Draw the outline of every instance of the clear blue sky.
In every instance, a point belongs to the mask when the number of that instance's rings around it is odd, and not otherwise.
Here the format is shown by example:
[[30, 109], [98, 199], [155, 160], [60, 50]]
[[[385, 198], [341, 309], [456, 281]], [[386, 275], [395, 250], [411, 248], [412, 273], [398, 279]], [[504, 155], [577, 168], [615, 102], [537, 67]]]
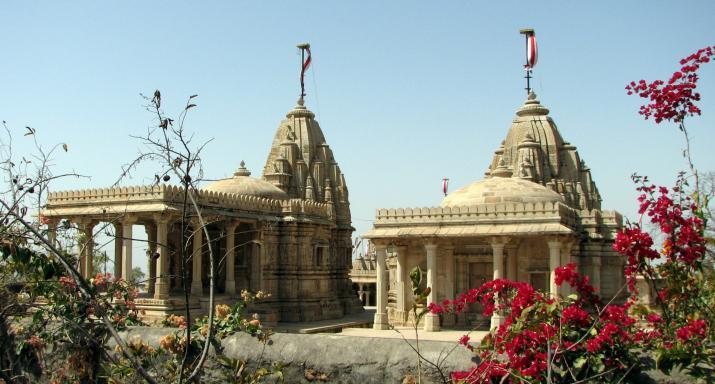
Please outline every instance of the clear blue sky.
[[[439, 205], [441, 177], [451, 178], [451, 191], [480, 178], [525, 96], [522, 69], [524, 50], [520, 27], [535, 28], [541, 54], [533, 83], [541, 101], [548, 106], [565, 139], [576, 145], [591, 170], [607, 207], [633, 217], [635, 193], [628, 177], [634, 172], [650, 175], [657, 183], [670, 184], [685, 164], [680, 154], [683, 142], [675, 127], [646, 122], [636, 113], [641, 99], [626, 96], [624, 86], [629, 80], [667, 78], [676, 68], [679, 59], [702, 47], [715, 44], [714, 1], [543, 1], [539, 2], [407, 1], [100, 2], [94, 1], [60, 2], [3, 2], [0, 6], [0, 114], [15, 134], [16, 151], [28, 149], [21, 135], [26, 125], [36, 128], [43, 143], [67, 142], [71, 151], [56, 158], [58, 170], [72, 169], [92, 177], [89, 181], [65, 181], [57, 189], [109, 186], [123, 165], [137, 154], [139, 143], [128, 135], [143, 133], [152, 120], [138, 94], [161, 90], [169, 113], [178, 112], [186, 97], [196, 92], [198, 106], [189, 117], [188, 126], [199, 138], [214, 139], [203, 156], [207, 178], [229, 176], [243, 159], [256, 176], [260, 174], [275, 128], [298, 97], [298, 54], [295, 44], [306, 40], [313, 46], [313, 68], [307, 79], [307, 104], [316, 115], [347, 179], [356, 233], [368, 231], [376, 208]], [[715, 63], [702, 69], [703, 117], [690, 120], [695, 160], [702, 170], [715, 170], [712, 147], [715, 122]], [[128, 184], [150, 183], [151, 169], [145, 169]]]

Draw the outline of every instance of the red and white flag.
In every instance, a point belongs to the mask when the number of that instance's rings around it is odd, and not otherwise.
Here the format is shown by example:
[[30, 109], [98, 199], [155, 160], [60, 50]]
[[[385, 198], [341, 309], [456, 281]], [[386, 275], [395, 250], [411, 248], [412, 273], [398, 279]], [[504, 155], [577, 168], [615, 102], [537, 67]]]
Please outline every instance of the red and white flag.
[[447, 178], [443, 178], [442, 181], [442, 191], [445, 196], [447, 195], [448, 191], [448, 187], [449, 179]]
[[305, 73], [310, 66], [312, 61], [310, 48], [309, 46], [305, 48], [306, 53], [307, 51], [307, 56], [304, 61], [303, 64], [302, 68], [301, 77], [303, 77]]
[[307, 57], [305, 57], [302, 66], [300, 77], [301, 89], [301, 96], [305, 96], [305, 94], [304, 77], [306, 72], [310, 66], [312, 61], [310, 46], [307, 44], [300, 49], [303, 49], [305, 53], [306, 51], [307, 53]]
[[528, 69], [533, 69], [537, 63], [538, 57], [537, 43], [536, 41], [535, 34], [532, 32], [527, 33], [527, 64], [524, 66]]

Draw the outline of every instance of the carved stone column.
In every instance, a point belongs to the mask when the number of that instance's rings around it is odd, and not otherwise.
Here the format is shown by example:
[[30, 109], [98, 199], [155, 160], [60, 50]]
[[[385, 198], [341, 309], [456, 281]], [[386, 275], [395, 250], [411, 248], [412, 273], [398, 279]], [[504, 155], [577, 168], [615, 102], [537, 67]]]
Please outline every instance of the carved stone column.
[[147, 290], [150, 297], [154, 296], [155, 292], [155, 288], [157, 271], [157, 258], [155, 257], [157, 253], [157, 232], [156, 225], [152, 224], [145, 225], [145, 230], [147, 234], [148, 246], [147, 256], [148, 266], [148, 279]]
[[80, 262], [80, 272], [83, 277], [88, 278], [92, 277], [93, 273], [93, 260], [94, 248], [93, 229], [95, 224], [90, 218], [82, 218], [78, 220], [80, 236], [80, 241], [78, 241]]
[[600, 294], [602, 293], [601, 280], [601, 267], [602, 263], [601, 256], [592, 256], [590, 261], [592, 269], [592, 282], [591, 280], [592, 285], [596, 290], [597, 293]]
[[56, 247], [57, 245], [57, 227], [59, 220], [60, 219], [54, 218], [50, 218], [48, 224], [47, 223], [48, 226], [47, 237], [50, 244]]
[[555, 269], [560, 266], [561, 258], [561, 254], [562, 241], [557, 238], [552, 238], [547, 242], [549, 250], [549, 260], [550, 278], [549, 293], [553, 296], [558, 296], [558, 288], [555, 282]]
[[517, 256], [517, 246], [511, 245], [505, 247], [507, 268], [506, 275], [507, 279], [514, 281], [518, 281]]
[[[437, 261], [437, 244], [433, 243], [426, 243], [425, 245], [427, 266], [427, 286], [431, 288], [430, 294], [428, 295], [426, 305], [429, 305], [435, 302], [436, 275]], [[425, 322], [424, 327], [425, 331], [440, 331], [439, 316], [428, 312], [424, 317]]]
[[[455, 265], [454, 247], [452, 245], [444, 246], [445, 281], [443, 285], [445, 290], [443, 293], [445, 299], [455, 299], [456, 274]], [[452, 326], [456, 323], [455, 315], [452, 313], [445, 313], [443, 316], [443, 322], [445, 325]]]
[[[571, 256], [571, 250], [574, 243], [573, 241], [564, 241], [561, 245], [561, 253], [560, 257], [561, 265], [567, 265], [573, 262], [576, 266], [575, 270], [578, 273], [580, 273], [577, 260]], [[574, 292], [571, 286], [567, 284], [563, 284], [560, 289], [561, 295], [567, 296]]]
[[114, 222], [115, 237], [114, 242], [115, 247], [114, 258], [114, 276], [118, 278], [123, 276], [122, 271], [122, 264], [123, 242], [123, 225], [119, 222]]
[[262, 289], [262, 284], [261, 280], [262, 276], [262, 259], [261, 255], [263, 247], [259, 244], [254, 241], [250, 245], [251, 255], [250, 266], [251, 264], [250, 273], [250, 287], [252, 291], [256, 292]]
[[132, 266], [133, 234], [133, 225], [136, 221], [136, 218], [128, 216], [121, 219], [123, 245], [122, 249], [121, 276], [125, 281], [129, 282], [131, 279], [133, 264]]
[[169, 269], [170, 257], [168, 245], [168, 225], [169, 219], [160, 216], [155, 218], [156, 228], [156, 236], [157, 252], [159, 256], [157, 260], [157, 275], [155, 286], [154, 299], [167, 299], [169, 296]]
[[407, 279], [407, 267], [406, 262], [407, 250], [407, 246], [398, 246], [396, 249], [396, 277], [397, 299], [397, 310], [396, 312], [397, 316], [401, 322], [405, 322], [408, 311], [407, 304], [410, 302], [407, 295], [410, 291]]
[[[503, 237], [493, 238], [491, 244], [493, 255], [493, 280], [502, 279], [504, 276], [504, 251], [505, 245], [508, 239]], [[504, 322], [504, 317], [502, 312], [495, 309], [491, 318], [491, 329], [498, 327]], [[499, 299], [496, 296], [495, 300]]]
[[[457, 285], [457, 292], [461, 294], [469, 289], [469, 263], [462, 257], [454, 257], [457, 259], [456, 263]], [[467, 310], [462, 313], [456, 316], [457, 325], [462, 326], [468, 326], [468, 319]]]
[[230, 295], [236, 295], [235, 269], [235, 229], [240, 223], [236, 221], [228, 221], [225, 228], [226, 230], [226, 277], [225, 292]]
[[386, 264], [386, 245], [374, 243], [377, 260], [376, 278], [377, 284], [377, 300], [373, 328], [379, 330], [383, 330], [388, 329], [388, 320], [386, 311], [387, 303], [387, 290], [388, 286]]
[[190, 291], [192, 295], [200, 296], [203, 294], [202, 267], [203, 239], [203, 229], [199, 221], [192, 221], [193, 233], [192, 271], [192, 282]]

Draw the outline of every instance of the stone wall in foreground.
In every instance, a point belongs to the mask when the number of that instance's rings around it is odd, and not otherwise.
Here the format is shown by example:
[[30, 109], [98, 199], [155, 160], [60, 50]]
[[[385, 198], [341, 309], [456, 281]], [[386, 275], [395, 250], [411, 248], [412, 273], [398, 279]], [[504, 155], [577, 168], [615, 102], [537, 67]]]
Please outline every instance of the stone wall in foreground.
[[[406, 375], [417, 375], [417, 356], [403, 339], [383, 339], [325, 334], [280, 334], [271, 336], [272, 344], [263, 349], [261, 344], [254, 338], [244, 334], [237, 334], [226, 338], [223, 342], [225, 356], [236, 359], [243, 359], [255, 364], [261, 360], [265, 362], [262, 366], [269, 366], [271, 362], [281, 362], [286, 383], [309, 382], [304, 378], [307, 370], [326, 375], [329, 383], [402, 383]], [[420, 341], [420, 349], [425, 357], [431, 361], [442, 360], [445, 374], [455, 370], [466, 370], [471, 364], [472, 354], [463, 347], [450, 342]], [[161, 336], [173, 331], [169, 328], [132, 328], [125, 336], [130, 339], [137, 335], [150, 344], [156, 347]], [[202, 382], [212, 382], [221, 378], [209, 367]], [[442, 381], [430, 369], [428, 381], [423, 379], [423, 383], [437, 383]]]

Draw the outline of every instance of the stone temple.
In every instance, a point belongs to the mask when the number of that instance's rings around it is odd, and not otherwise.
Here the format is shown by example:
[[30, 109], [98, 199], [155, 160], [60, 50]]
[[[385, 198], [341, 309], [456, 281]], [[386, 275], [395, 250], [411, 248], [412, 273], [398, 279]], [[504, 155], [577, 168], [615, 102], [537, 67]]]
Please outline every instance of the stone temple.
[[[496, 151], [484, 178], [447, 195], [439, 207], [419, 208], [378, 209], [373, 229], [363, 235], [374, 244], [376, 257], [377, 301], [374, 328], [386, 329], [389, 324], [400, 326], [410, 323], [411, 287], [408, 272], [417, 265], [427, 273], [427, 284], [432, 290], [427, 302], [440, 302], [492, 279], [503, 278], [531, 283], [536, 289], [557, 293], [553, 271], [556, 267], [570, 263], [576, 263], [580, 272], [589, 276], [593, 285], [604, 298], [618, 297], [623, 281], [623, 258], [612, 249], [615, 232], [622, 227], [622, 217], [618, 212], [601, 210], [601, 197], [588, 168], [573, 145], [563, 139], [549, 113], [532, 92], [522, 107], [518, 109], [505, 139]], [[461, 315], [426, 315], [423, 326], [425, 330], [438, 330], [442, 327], [496, 325], [503, 319], [497, 314], [490, 319], [482, 319], [480, 306], [475, 304]]]
[[[307, 321], [337, 318], [363, 310], [361, 304], [354, 292], [348, 275], [351, 268], [352, 231], [347, 185], [343, 175], [313, 113], [304, 106], [302, 97], [278, 127], [261, 178], [254, 178], [242, 162], [233, 177], [212, 182], [196, 192], [195, 196], [209, 234], [208, 239], [203, 235], [201, 223], [195, 216], [190, 225], [193, 232], [189, 277], [191, 294], [190, 307], [196, 313], [207, 310], [209, 271], [209, 245], [219, 269], [216, 275], [217, 302], [233, 303], [243, 290], [270, 292], [272, 296], [252, 309], [264, 316], [266, 321]], [[146, 231], [149, 256], [147, 292], [137, 300], [138, 307], [145, 310], [149, 321], [163, 319], [165, 315], [182, 310], [184, 305], [180, 266], [182, 188], [170, 184], [51, 192], [43, 216], [49, 220], [51, 238], [58, 225], [78, 229], [81, 234], [79, 248], [79, 268], [85, 277], [93, 276], [91, 257], [94, 251], [92, 239], [103, 227], [112, 226], [116, 234], [114, 274], [128, 279], [132, 269], [132, 243], [138, 225]]]

